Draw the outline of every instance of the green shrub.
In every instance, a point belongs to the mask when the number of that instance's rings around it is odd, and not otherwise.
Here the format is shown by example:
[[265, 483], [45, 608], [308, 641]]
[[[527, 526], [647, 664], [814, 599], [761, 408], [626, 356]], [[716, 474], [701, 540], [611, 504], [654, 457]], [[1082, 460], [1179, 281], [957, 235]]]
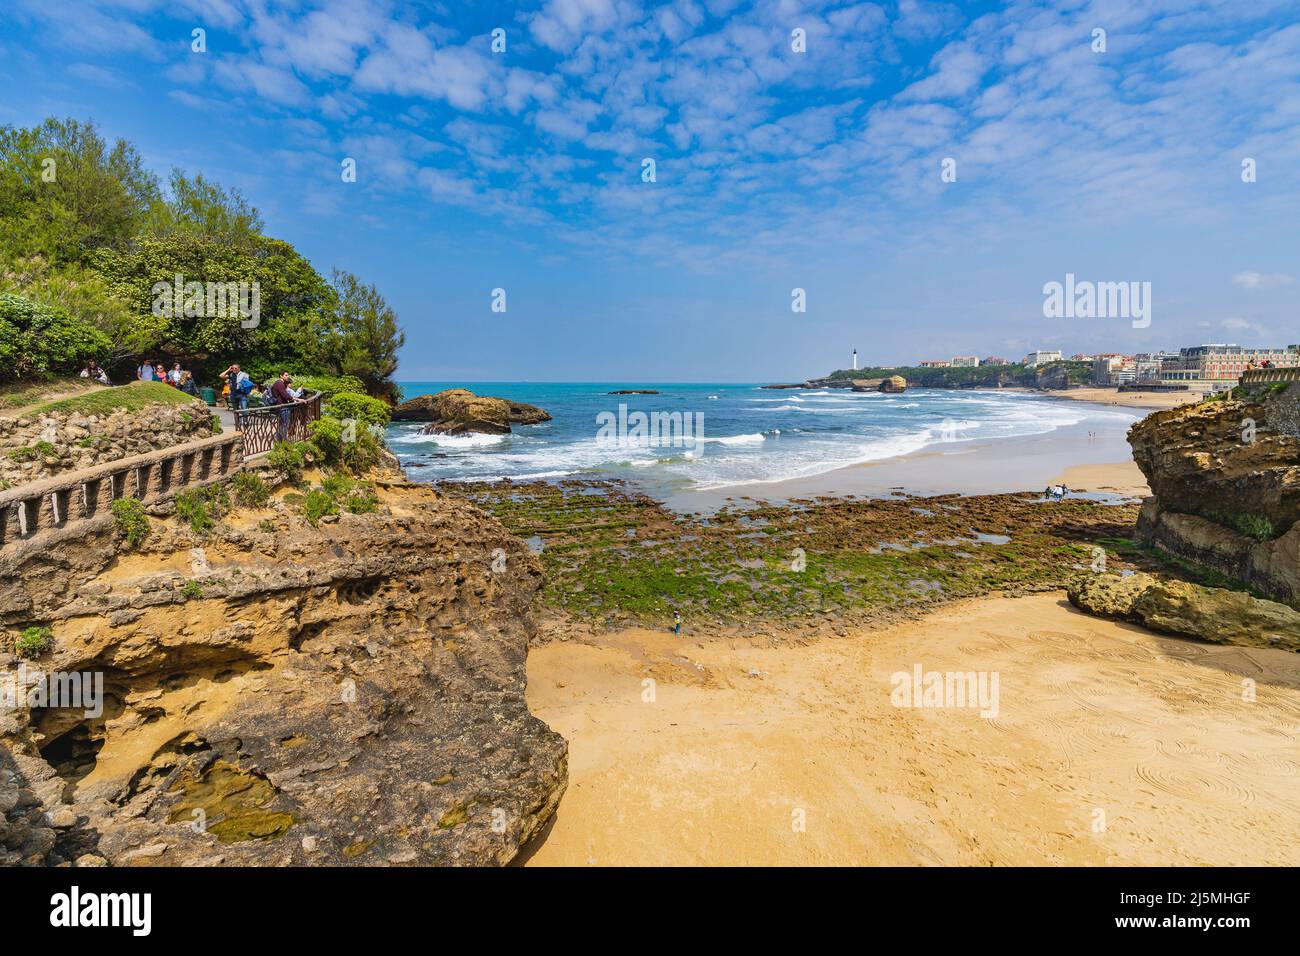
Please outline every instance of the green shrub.
[[181, 589], [181, 594], [187, 599], [200, 598], [203, 593], [202, 585], [197, 580], [187, 580]]
[[252, 472], [240, 472], [233, 478], [232, 487], [235, 501], [242, 506], [260, 508], [266, 505], [272, 490], [260, 476]]
[[327, 515], [339, 515], [339, 506], [335, 499], [327, 492], [318, 488], [308, 492], [303, 501], [303, 507], [304, 515], [311, 524], [316, 525], [321, 518]]
[[326, 478], [321, 484], [321, 489], [327, 494], [342, 508], [350, 513], [357, 514], [374, 513], [378, 508], [378, 495], [372, 483], [360, 481], [341, 473], [336, 473]]
[[325, 417], [308, 424], [312, 443], [319, 452], [322, 463], [359, 473], [373, 467], [378, 463], [383, 446], [369, 426], [359, 421], [348, 423], [336, 418]]
[[194, 533], [204, 533], [214, 526], [216, 520], [228, 512], [230, 507], [229, 498], [224, 488], [218, 483], [184, 491], [175, 496], [176, 515], [189, 524]]
[[34, 659], [51, 647], [53, 643], [52, 630], [47, 626], [34, 626], [24, 629], [15, 641], [15, 651], [19, 657], [27, 659]]
[[334, 395], [341, 393], [356, 393], [365, 394], [365, 385], [360, 379], [350, 376], [299, 375], [293, 374], [293, 384], [298, 387], [305, 387], [311, 391], [319, 391], [325, 401], [329, 401]]
[[0, 295], [0, 380], [23, 380], [50, 373], [75, 373], [90, 359], [110, 355], [113, 344], [108, 335], [87, 323], [72, 317], [61, 309], [34, 302], [22, 296], [3, 291]]
[[296, 486], [301, 483], [304, 469], [319, 456], [319, 450], [309, 442], [276, 442], [267, 456], [265, 463], [279, 475], [280, 479]]
[[215, 413], [210, 416], [212, 435], [221, 435], [223, 432], [220, 416]]
[[339, 419], [352, 419], [372, 425], [384, 426], [389, 423], [391, 412], [389, 406], [381, 400], [357, 392], [341, 392], [330, 398], [324, 408], [324, 414]]
[[8, 457], [15, 461], [27, 461], [34, 460], [39, 457], [39, 453], [35, 447], [29, 446], [18, 446], [8, 452]]
[[1242, 533], [1246, 535], [1261, 541], [1271, 540], [1275, 537], [1273, 524], [1269, 518], [1259, 515], [1248, 514], [1233, 516], [1232, 526]]
[[117, 530], [123, 534], [128, 544], [136, 548], [146, 540], [150, 532], [150, 525], [141, 501], [131, 498], [119, 498], [111, 503], [111, 510]]

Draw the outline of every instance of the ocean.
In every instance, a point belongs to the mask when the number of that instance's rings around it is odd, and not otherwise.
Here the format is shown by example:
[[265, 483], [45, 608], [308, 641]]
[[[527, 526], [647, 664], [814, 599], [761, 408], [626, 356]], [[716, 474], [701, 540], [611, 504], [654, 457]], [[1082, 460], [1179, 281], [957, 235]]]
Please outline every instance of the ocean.
[[[913, 389], [899, 395], [821, 389], [765, 390], [754, 384], [702, 384], [401, 382], [406, 398], [454, 387], [541, 406], [554, 420], [534, 426], [514, 426], [513, 435], [420, 436], [421, 423], [395, 423], [388, 428], [388, 441], [412, 480], [433, 482], [601, 478], [632, 479], [649, 494], [664, 497], [685, 491], [703, 491], [813, 477], [850, 465], [899, 457], [934, 446], [1042, 435], [1076, 426], [1117, 431], [1138, 417], [1129, 411], [1033, 394], [1004, 391]], [[699, 425], [688, 441], [658, 442], [617, 431], [620, 419], [636, 424], [635, 412], [678, 414], [677, 420]], [[630, 388], [655, 389], [659, 395], [609, 395], [611, 391]]]

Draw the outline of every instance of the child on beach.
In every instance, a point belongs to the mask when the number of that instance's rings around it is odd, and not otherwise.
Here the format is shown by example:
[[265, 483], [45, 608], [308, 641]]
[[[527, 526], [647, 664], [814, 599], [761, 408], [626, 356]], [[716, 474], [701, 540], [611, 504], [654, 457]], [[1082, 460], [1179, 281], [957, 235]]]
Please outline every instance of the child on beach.
[[675, 610], [673, 616], [673, 631], [676, 636], [680, 636], [682, 623], [680, 612]]

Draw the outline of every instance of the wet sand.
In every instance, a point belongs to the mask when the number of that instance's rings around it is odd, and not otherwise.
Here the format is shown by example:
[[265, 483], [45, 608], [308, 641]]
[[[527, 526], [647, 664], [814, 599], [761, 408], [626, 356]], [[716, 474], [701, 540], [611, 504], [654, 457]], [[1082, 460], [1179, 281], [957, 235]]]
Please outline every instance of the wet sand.
[[1069, 467], [1053, 479], [1053, 483], [1063, 483], [1072, 491], [1083, 491], [1112, 493], [1128, 497], [1145, 497], [1152, 494], [1144, 476], [1136, 463], [1131, 460], [1123, 463], [1079, 465]]
[[[529, 708], [570, 741], [570, 783], [554, 822], [524, 855], [527, 865], [744, 864], [1300, 865], [1300, 818], [1294, 811], [1300, 776], [1300, 657], [1286, 652], [1225, 647], [1166, 637], [1077, 613], [1056, 593], [1022, 598], [985, 598], [947, 606], [921, 620], [839, 638], [714, 640], [637, 630], [534, 648], [528, 658]], [[901, 708], [891, 705], [891, 675], [917, 665], [928, 671], [985, 671], [999, 674], [998, 713], [989, 719], [968, 708]]]
[[[972, 440], [938, 444], [908, 455], [836, 469], [817, 476], [787, 481], [733, 485], [722, 489], [682, 491], [668, 497], [664, 503], [673, 510], [706, 512], [746, 497], [776, 503], [825, 495], [882, 496], [898, 488], [917, 495], [1009, 493], [1023, 491], [1040, 491], [1078, 466], [1131, 467], [1109, 475], [1106, 483], [1125, 488], [1122, 494], [1146, 494], [1145, 483], [1133, 462], [1126, 436], [1128, 428], [1142, 416], [1138, 411], [1107, 427], [1094, 422], [1063, 427], [1046, 434], [992, 441]], [[1091, 488], [1097, 476], [1090, 473], [1086, 478], [1065, 481], [1068, 487], [1112, 493], [1109, 489]]]

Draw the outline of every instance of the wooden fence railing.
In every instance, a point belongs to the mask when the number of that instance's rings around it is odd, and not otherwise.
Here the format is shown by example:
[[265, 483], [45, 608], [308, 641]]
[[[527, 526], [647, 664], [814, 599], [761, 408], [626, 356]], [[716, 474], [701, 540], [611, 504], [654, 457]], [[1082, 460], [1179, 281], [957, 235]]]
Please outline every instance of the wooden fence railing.
[[312, 392], [301, 400], [290, 404], [237, 410], [235, 414], [235, 429], [243, 435], [243, 455], [248, 458], [268, 452], [277, 441], [301, 441], [309, 438], [308, 425], [321, 417], [321, 392]]
[[33, 538], [38, 532], [65, 527], [107, 513], [113, 500], [130, 496], [147, 503], [172, 495], [185, 488], [207, 484], [227, 477], [242, 468], [239, 433], [227, 433], [97, 465], [0, 491], [0, 550], [16, 542]]

